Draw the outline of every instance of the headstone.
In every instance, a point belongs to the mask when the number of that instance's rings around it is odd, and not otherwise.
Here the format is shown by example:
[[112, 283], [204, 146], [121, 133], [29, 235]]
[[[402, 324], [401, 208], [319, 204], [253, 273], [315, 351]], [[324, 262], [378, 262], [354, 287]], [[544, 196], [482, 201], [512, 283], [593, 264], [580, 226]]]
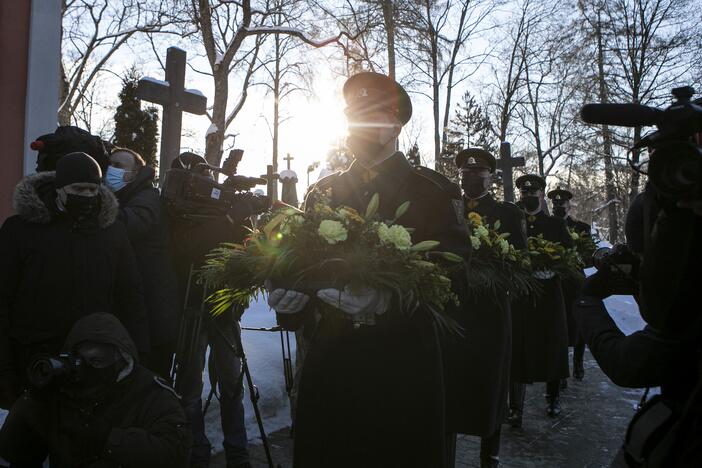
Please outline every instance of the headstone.
[[501, 170], [503, 183], [504, 197], [505, 201], [514, 202], [515, 198], [513, 180], [513, 168], [525, 166], [525, 159], [522, 157], [511, 158], [511, 145], [507, 142], [502, 142], [500, 148], [500, 157], [497, 161], [497, 168]]
[[273, 197], [274, 191], [274, 187], [276, 186], [279, 175], [273, 171], [273, 165], [267, 165], [267, 170], [266, 174], [261, 175], [260, 178], [266, 179], [267, 183], [267, 195], [271, 198], [270, 202], [275, 202], [276, 200], [274, 196]]
[[298, 180], [297, 174], [291, 169], [291, 162], [294, 158], [288, 153], [284, 159], [287, 163], [287, 169], [281, 172], [279, 176], [282, 186], [281, 201], [292, 206], [297, 207], [299, 203], [297, 195], [296, 184]]
[[180, 144], [182, 124], [182, 113], [186, 112], [198, 115], [206, 114], [207, 98], [198, 91], [185, 89], [184, 84], [186, 57], [186, 52], [176, 47], [171, 47], [167, 49], [165, 81], [149, 78], [139, 80], [137, 91], [137, 95], [140, 99], [158, 104], [163, 107], [163, 112], [161, 136], [161, 147], [159, 165], [162, 170], [167, 170], [170, 166], [172, 160], [176, 158], [180, 152]]

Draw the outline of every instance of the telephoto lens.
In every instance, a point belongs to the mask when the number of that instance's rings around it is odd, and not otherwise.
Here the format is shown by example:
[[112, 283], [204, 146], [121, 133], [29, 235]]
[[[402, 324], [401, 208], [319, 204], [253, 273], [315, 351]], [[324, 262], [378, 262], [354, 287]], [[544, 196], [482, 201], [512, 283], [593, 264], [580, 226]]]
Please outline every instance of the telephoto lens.
[[31, 385], [36, 388], [44, 388], [57, 378], [76, 375], [82, 364], [81, 358], [65, 353], [63, 353], [58, 356], [39, 356], [32, 361], [27, 369], [28, 379]]

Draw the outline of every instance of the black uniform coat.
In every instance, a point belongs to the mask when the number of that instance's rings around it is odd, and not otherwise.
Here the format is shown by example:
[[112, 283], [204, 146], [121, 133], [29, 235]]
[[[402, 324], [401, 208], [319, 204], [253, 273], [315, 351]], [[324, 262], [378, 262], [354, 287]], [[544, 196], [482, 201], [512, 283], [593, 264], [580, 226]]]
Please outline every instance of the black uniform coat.
[[192, 437], [177, 395], [163, 380], [137, 363], [135, 346], [122, 325], [110, 314], [92, 314], [74, 327], [67, 340], [65, 349], [69, 350], [83, 340], [111, 344], [118, 347], [123, 355], [130, 355], [135, 366], [129, 375], [100, 393], [98, 397], [76, 398], [71, 387], [56, 389], [48, 395], [23, 395], [12, 408], [0, 433], [0, 455], [19, 466], [40, 466], [42, 460], [49, 454], [51, 468], [98, 467], [188, 467]]
[[[465, 328], [464, 339], [445, 352], [447, 363], [447, 420], [449, 431], [481, 436], [490, 436], [499, 428], [506, 416], [512, 346], [512, 327], [509, 295], [469, 297], [462, 306], [456, 320]], [[464, 199], [466, 216], [471, 210], [481, 215], [486, 222], [492, 225], [499, 220], [501, 225], [499, 231], [509, 233], [509, 241], [519, 249], [526, 249], [526, 238], [524, 214], [516, 205], [497, 201], [489, 194], [477, 200]]]
[[[568, 325], [568, 330], [569, 346], [575, 346], [579, 339], [579, 334], [577, 324], [573, 316], [573, 303], [579, 295], [585, 278], [584, 274], [579, 278], [570, 278], [562, 282], [562, 288]], [[573, 229], [579, 235], [591, 236], [591, 227], [586, 223], [576, 220], [568, 215], [565, 220], [569, 229]], [[587, 263], [592, 259], [582, 259]]]
[[[516, 300], [512, 308], [513, 327], [512, 382], [545, 382], [569, 377], [568, 352], [568, 329], [560, 278], [556, 277], [540, 281], [543, 290], [541, 294]], [[527, 215], [527, 235], [534, 238], [540, 234], [547, 240], [560, 243], [568, 247], [572, 246], [572, 240], [567, 230], [564, 220], [540, 212], [534, 216]]]
[[116, 193], [120, 206], [118, 218], [125, 226], [134, 252], [141, 276], [150, 333], [151, 345], [155, 347], [175, 341], [177, 337], [180, 312], [180, 305], [178, 299], [177, 282], [170, 256], [168, 226], [166, 214], [162, 207], [159, 191], [153, 186], [155, 171], [150, 167], [142, 167], [135, 180]]
[[116, 221], [118, 205], [113, 193], [104, 186], [100, 188], [101, 207], [96, 228], [91, 230], [75, 229], [71, 221], [63, 215], [57, 214], [54, 203], [55, 195], [53, 184], [55, 173], [49, 172], [29, 176], [19, 183], [13, 197], [14, 209], [18, 214], [7, 219], [0, 229], [0, 386], [5, 393], [11, 388], [18, 391], [24, 379], [26, 365], [30, 357], [38, 352], [57, 353], [74, 322], [82, 316], [98, 311], [113, 313], [123, 322], [141, 351], [148, 351], [148, 329], [138, 268], [124, 226]]
[[[323, 313], [312, 337], [301, 375], [294, 434], [294, 466], [300, 468], [325, 467], [445, 467], [445, 434], [443, 368], [433, 321], [420, 310], [410, 320], [391, 310], [381, 316], [376, 316], [377, 324], [354, 329], [350, 321]], [[346, 171], [328, 176], [313, 187], [307, 199], [309, 204], [320, 192], [330, 191], [332, 206], [346, 205], [363, 212], [374, 193], [380, 196], [379, 214], [384, 219], [393, 219], [396, 207], [410, 200], [409, 210], [397, 222], [404, 226], [413, 228], [412, 241], [433, 240], [441, 242], [439, 249], [456, 253], [467, 258], [470, 253], [459, 188], [440, 175], [426, 168], [413, 168], [399, 151], [373, 168], [376, 176], [364, 183], [365, 170], [356, 162]], [[315, 310], [313, 299], [303, 312], [289, 316], [278, 315], [281, 325], [293, 328]], [[455, 291], [466, 285], [464, 270], [452, 281]]]

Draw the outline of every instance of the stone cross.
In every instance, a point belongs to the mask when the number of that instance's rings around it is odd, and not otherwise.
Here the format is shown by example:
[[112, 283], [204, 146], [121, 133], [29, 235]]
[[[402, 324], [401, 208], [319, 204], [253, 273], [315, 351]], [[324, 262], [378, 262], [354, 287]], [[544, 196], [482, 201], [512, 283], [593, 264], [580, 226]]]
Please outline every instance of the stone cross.
[[514, 191], [512, 168], [525, 166], [525, 159], [522, 157], [511, 158], [511, 147], [509, 142], [502, 142], [500, 146], [500, 157], [497, 161], [497, 167], [501, 169], [503, 182], [504, 198], [505, 201], [514, 202], [515, 198]]
[[267, 170], [266, 174], [261, 175], [260, 177], [266, 179], [267, 183], [267, 193], [268, 197], [271, 197], [271, 203], [275, 201], [274, 192], [274, 187], [277, 187], [277, 181], [279, 178], [279, 174], [275, 173], [272, 165], [267, 165]]
[[138, 80], [137, 95], [140, 99], [163, 106], [163, 116], [161, 134], [161, 147], [159, 164], [162, 171], [169, 169], [172, 161], [179, 155], [182, 123], [182, 113], [186, 112], [198, 115], [206, 114], [207, 98], [198, 91], [184, 89], [184, 84], [186, 57], [186, 52], [176, 47], [171, 47], [167, 49], [165, 82], [151, 78], [145, 78]]
[[291, 162], [294, 158], [289, 154], [291, 153], [287, 153], [287, 157], [283, 158], [287, 163], [287, 169], [290, 170], [291, 170]]

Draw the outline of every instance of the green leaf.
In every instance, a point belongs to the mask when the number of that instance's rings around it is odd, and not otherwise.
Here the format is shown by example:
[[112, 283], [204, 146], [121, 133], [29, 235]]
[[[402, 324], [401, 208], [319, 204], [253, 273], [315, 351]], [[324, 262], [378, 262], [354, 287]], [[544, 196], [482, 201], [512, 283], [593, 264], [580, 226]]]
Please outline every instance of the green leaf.
[[265, 234], [267, 238], [270, 238], [274, 229], [279, 226], [282, 222], [288, 215], [285, 213], [279, 213], [270, 220], [263, 229]]
[[377, 212], [379, 205], [379, 194], [375, 193], [372, 197], [366, 209], [365, 218], [367, 221], [374, 217]]
[[493, 229], [497, 231], [500, 227], [501, 225], [500, 220], [496, 220], [493, 226]]
[[440, 255], [446, 260], [458, 263], [465, 261], [462, 257], [451, 252], [440, 252]]
[[410, 248], [410, 251], [417, 252], [432, 250], [439, 246], [441, 242], [431, 240], [427, 240], [418, 243], [414, 245]]
[[408, 210], [410, 205], [410, 201], [406, 201], [397, 208], [395, 214], [395, 220], [396, 220], [403, 216]]

